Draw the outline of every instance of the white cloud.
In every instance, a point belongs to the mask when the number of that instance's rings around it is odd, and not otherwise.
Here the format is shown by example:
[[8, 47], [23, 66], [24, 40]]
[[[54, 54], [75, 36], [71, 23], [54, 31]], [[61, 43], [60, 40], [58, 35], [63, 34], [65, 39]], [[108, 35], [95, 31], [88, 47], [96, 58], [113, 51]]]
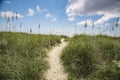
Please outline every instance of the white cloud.
[[37, 12], [40, 12], [40, 8], [38, 4], [36, 7]]
[[51, 20], [52, 21], [56, 21], [57, 20], [56, 17], [49, 13], [48, 13], [44, 16], [47, 18]]
[[[5, 18], [5, 16], [8, 17], [12, 18], [10, 17], [16, 17], [16, 13], [15, 13], [11, 11], [6, 11], [8, 12], [0, 12], [0, 16]], [[23, 15], [22, 15], [18, 13], [17, 14], [18, 19], [19, 18], [23, 18]]]
[[78, 13], [82, 13], [84, 5], [85, 0], [69, 0], [69, 2], [67, 6], [66, 7], [66, 13], [68, 17], [75, 17], [73, 16], [80, 14]]
[[11, 1], [4, 1], [4, 3], [9, 4], [11, 4]]
[[44, 9], [43, 11], [48, 12], [48, 9]]
[[74, 22], [74, 17], [68, 17], [68, 20], [72, 22], [73, 20]]
[[56, 21], [57, 19], [56, 18], [52, 18], [51, 21]]
[[35, 13], [33, 9], [29, 8], [28, 11], [27, 17], [28, 16], [34, 16]]
[[52, 14], [48, 13], [44, 16], [47, 18], [52, 18], [54, 16]]
[[97, 24], [101, 24], [105, 23], [111, 19], [116, 17], [120, 15], [115, 14], [117, 15], [115, 15], [107, 13], [103, 13], [104, 15], [94, 23]]
[[120, 26], [120, 19], [118, 23]]
[[99, 15], [103, 15], [100, 19], [95, 22], [97, 24], [101, 24], [106, 22], [111, 19], [116, 17], [120, 17], [120, 7], [119, 9], [120, 4], [120, 0], [69, 0], [68, 3], [68, 5], [66, 7], [66, 13], [68, 17], [68, 20], [71, 20], [71, 16], [73, 18], [76, 16], [85, 16], [90, 15], [88, 16]]
[[77, 23], [76, 25], [79, 26], [84, 26], [85, 22], [86, 24], [86, 21], [88, 26], [92, 25], [92, 21], [93, 22], [90, 18], [89, 20], [85, 20]]

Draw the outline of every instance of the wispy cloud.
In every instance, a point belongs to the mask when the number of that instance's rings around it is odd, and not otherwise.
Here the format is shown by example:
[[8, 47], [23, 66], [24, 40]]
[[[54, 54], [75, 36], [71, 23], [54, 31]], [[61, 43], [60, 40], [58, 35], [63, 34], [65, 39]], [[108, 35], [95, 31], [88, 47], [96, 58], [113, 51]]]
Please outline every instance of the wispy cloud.
[[74, 22], [74, 17], [68, 17], [68, 20], [72, 22], [73, 20]]
[[43, 11], [48, 12], [48, 9], [43, 9]]
[[97, 24], [101, 24], [105, 23], [109, 20], [113, 18], [117, 17], [117, 15], [109, 14], [104, 14], [104, 16], [103, 16], [94, 23]]
[[[0, 16], [3, 17], [7, 17], [11, 18], [12, 17], [16, 17], [16, 13], [11, 11], [8, 11], [4, 12], [0, 12]], [[24, 16], [18, 13], [17, 14], [18, 19], [19, 18], [23, 18]]]
[[28, 11], [27, 17], [28, 16], [34, 16], [35, 13], [33, 9], [29, 8]]
[[52, 18], [54, 16], [52, 14], [48, 13], [44, 16], [47, 18]]
[[77, 23], [76, 25], [79, 26], [84, 26], [85, 22], [86, 24], [86, 21], [88, 26], [92, 25], [92, 21], [93, 22], [90, 18], [89, 20], [85, 20]]
[[36, 7], [37, 12], [40, 12], [40, 8], [38, 4]]
[[11, 1], [4, 1], [4, 3], [9, 4], [11, 4]]
[[52, 21], [56, 21], [57, 20], [56, 17], [49, 13], [48, 13], [44, 16], [47, 18], [51, 20]]
[[57, 19], [56, 18], [52, 18], [51, 21], [56, 21]]

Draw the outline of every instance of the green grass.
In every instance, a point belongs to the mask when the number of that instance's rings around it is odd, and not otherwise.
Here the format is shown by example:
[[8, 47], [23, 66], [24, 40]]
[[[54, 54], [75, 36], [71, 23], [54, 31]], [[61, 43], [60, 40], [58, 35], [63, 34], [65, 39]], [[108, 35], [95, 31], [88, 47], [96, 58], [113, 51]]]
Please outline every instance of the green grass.
[[68, 46], [64, 49], [62, 53], [61, 58], [65, 67], [65, 69], [69, 74], [68, 80], [101, 80], [118, 80], [120, 79], [119, 74], [120, 76], [120, 68], [116, 63], [116, 62], [120, 62], [120, 38], [117, 38], [105, 36], [100, 35], [96, 36], [81, 35], [77, 35], [72, 38], [71, 39]]
[[0, 80], [7, 80], [5, 79], [14, 80], [40, 80], [44, 79], [44, 75], [43, 77], [44, 72], [48, 69], [49, 66], [47, 61], [46, 59], [48, 50], [49, 50], [54, 46], [60, 43], [60, 41], [61, 37], [56, 36], [52, 35], [48, 36], [49, 35], [37, 35], [33, 34], [19, 33], [14, 33], [0, 32]]

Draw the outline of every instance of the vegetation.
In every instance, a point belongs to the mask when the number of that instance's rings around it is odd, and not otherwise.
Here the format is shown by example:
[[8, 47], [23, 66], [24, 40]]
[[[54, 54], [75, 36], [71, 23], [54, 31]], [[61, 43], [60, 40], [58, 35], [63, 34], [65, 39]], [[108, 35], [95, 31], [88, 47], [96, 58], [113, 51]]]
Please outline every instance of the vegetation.
[[97, 36], [77, 35], [72, 38], [71, 39], [68, 46], [64, 49], [62, 53], [61, 58], [63, 62], [64, 67], [65, 65], [65, 69], [69, 74], [69, 80], [119, 80], [120, 78], [120, 45], [120, 38], [111, 37], [99, 35]]
[[49, 35], [38, 35], [22, 33], [14, 33], [0, 32], [0, 80], [7, 80], [5, 79], [14, 80], [39, 80], [44, 78], [43, 73], [49, 68], [47, 60], [45, 59], [47, 56], [47, 51], [53, 47], [51, 46], [54, 46], [60, 43], [60, 41], [61, 37], [56, 36], [52, 35], [48, 36]]

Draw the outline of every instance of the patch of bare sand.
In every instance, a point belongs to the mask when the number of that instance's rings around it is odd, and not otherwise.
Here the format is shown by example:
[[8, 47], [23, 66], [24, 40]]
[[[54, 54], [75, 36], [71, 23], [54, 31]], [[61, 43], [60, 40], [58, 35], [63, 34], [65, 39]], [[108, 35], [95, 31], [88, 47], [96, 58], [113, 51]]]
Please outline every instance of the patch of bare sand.
[[63, 38], [61, 41], [62, 43], [58, 46], [54, 47], [48, 54], [48, 59], [50, 67], [50, 69], [48, 69], [48, 70], [45, 74], [46, 80], [67, 80], [67, 76], [69, 76], [65, 73], [64, 68], [61, 62], [60, 57], [62, 51], [64, 47], [66, 47], [68, 43], [63, 41], [65, 40]]

